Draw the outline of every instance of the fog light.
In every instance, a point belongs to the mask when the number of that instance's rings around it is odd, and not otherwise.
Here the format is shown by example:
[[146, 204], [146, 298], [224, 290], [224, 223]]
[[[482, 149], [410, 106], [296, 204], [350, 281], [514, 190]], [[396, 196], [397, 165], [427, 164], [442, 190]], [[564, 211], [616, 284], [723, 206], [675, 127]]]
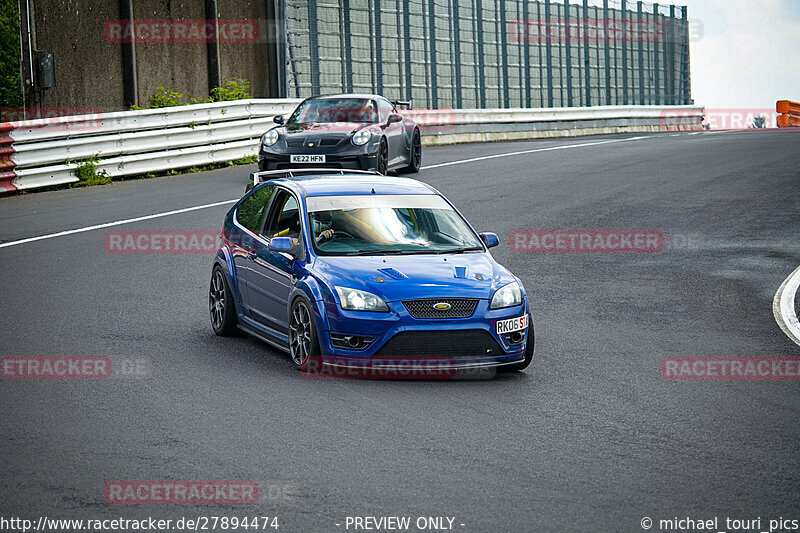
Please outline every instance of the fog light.
[[360, 350], [365, 348], [374, 341], [375, 337], [331, 333], [330, 336], [332, 345], [337, 348], [353, 350]]

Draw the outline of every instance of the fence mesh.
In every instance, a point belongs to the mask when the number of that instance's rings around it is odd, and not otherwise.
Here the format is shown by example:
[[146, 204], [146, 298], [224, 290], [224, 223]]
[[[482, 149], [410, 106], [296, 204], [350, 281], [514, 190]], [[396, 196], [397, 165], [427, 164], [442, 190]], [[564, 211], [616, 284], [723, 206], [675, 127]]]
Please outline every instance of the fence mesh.
[[283, 0], [286, 23], [286, 95], [296, 97], [345, 92], [376, 92], [392, 98], [413, 100], [415, 107], [460, 108], [566, 107], [608, 105], [674, 105], [691, 103], [689, 60], [689, 24], [685, 7], [618, 0]]

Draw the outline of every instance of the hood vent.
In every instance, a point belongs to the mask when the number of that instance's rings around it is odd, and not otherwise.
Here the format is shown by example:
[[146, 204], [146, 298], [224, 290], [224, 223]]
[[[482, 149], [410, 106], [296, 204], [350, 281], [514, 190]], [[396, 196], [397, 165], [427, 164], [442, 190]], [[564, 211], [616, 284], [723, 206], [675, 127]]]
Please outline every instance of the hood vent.
[[455, 266], [454, 269], [454, 277], [457, 279], [466, 279], [467, 275], [467, 267], [463, 266]]
[[401, 280], [408, 279], [408, 276], [404, 274], [396, 269], [391, 267], [384, 268], [378, 269], [378, 271], [390, 278], [397, 280]]

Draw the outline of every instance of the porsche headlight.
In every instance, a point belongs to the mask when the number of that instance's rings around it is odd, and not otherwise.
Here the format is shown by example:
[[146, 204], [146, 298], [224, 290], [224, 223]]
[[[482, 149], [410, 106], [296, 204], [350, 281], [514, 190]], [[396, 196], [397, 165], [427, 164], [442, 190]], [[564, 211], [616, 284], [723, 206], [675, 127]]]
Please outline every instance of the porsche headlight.
[[353, 144], [357, 146], [361, 146], [367, 143], [370, 139], [372, 134], [369, 130], [360, 130], [353, 135], [352, 140]]
[[275, 144], [278, 140], [279, 136], [278, 132], [275, 130], [270, 130], [262, 136], [262, 140], [261, 141], [264, 146], [271, 146]]
[[364, 291], [343, 287], [336, 286], [335, 288], [340, 299], [342, 308], [347, 310], [362, 311], [388, 312], [389, 310], [384, 301], [379, 297], [371, 293]]
[[515, 281], [502, 287], [495, 292], [490, 305], [490, 309], [497, 309], [511, 307], [522, 304], [521, 290], [519, 284]]

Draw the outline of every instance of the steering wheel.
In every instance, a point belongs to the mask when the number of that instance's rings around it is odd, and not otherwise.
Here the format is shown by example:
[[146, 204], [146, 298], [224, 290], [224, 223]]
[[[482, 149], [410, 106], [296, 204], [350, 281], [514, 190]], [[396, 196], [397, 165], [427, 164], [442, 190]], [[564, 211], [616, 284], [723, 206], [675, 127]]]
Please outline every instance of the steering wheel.
[[336, 230], [332, 236], [331, 235], [331, 240], [345, 238], [356, 239], [351, 234], [346, 231], [340, 230], [337, 231]]

